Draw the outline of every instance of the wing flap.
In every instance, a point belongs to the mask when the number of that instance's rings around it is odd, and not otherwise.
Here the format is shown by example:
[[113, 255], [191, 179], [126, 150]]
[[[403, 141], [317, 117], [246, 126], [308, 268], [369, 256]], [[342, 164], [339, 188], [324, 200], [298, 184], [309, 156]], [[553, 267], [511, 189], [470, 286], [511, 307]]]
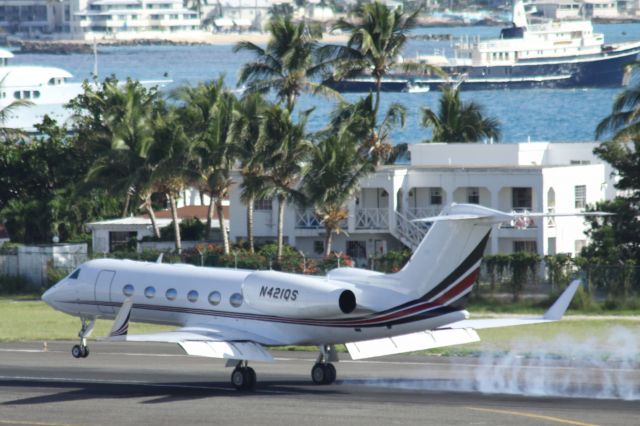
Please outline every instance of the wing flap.
[[188, 355], [224, 359], [252, 361], [272, 362], [275, 360], [270, 353], [259, 344], [251, 342], [231, 342], [219, 341], [215, 342], [207, 341], [182, 341], [178, 343]]
[[465, 329], [449, 329], [425, 331], [386, 338], [376, 339], [349, 343], [345, 344], [353, 360], [396, 354], [434, 348], [475, 342], [481, 340], [473, 329], [467, 328]]

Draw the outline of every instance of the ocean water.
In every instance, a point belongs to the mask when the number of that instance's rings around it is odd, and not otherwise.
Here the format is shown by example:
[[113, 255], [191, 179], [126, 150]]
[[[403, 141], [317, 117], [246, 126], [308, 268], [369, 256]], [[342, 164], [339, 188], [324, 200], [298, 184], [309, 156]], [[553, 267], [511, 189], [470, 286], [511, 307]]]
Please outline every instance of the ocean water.
[[[502, 125], [502, 142], [543, 141], [593, 141], [596, 124], [611, 111], [612, 101], [621, 88], [585, 89], [551, 89], [472, 91], [462, 93], [462, 99], [472, 100], [482, 105], [487, 115], [497, 118]], [[173, 83], [167, 87], [167, 91], [184, 84], [194, 85], [200, 82], [215, 79], [222, 74], [229, 86], [236, 87], [238, 69], [252, 57], [245, 53], [233, 53], [231, 45], [203, 45], [199, 46], [155, 46], [99, 47], [98, 67], [100, 78], [112, 74], [123, 80], [128, 77], [136, 79], [172, 79]], [[393, 143], [417, 143], [430, 137], [429, 132], [419, 125], [421, 107], [437, 108], [439, 92], [422, 93], [383, 93], [382, 109], [394, 101], [403, 104], [407, 108], [406, 126], [392, 133]], [[79, 81], [90, 77], [94, 66], [93, 54], [50, 55], [46, 54], [19, 54], [13, 60], [13, 64], [51, 65], [67, 69]], [[310, 131], [318, 130], [327, 124], [327, 118], [335, 104], [333, 100], [316, 96], [302, 96], [299, 102], [299, 109], [314, 108], [309, 124]], [[492, 38], [500, 32], [498, 27], [437, 27], [415, 30], [419, 34], [451, 34], [454, 38], [471, 37]], [[595, 25], [595, 31], [604, 32], [606, 42], [616, 42], [640, 38], [640, 24], [611, 24], [607, 25]], [[404, 53], [405, 58], [420, 53], [431, 53], [436, 49], [448, 52], [452, 46], [451, 41], [433, 42], [411, 40]], [[344, 96], [348, 100], [354, 100], [360, 95], [351, 94]]]

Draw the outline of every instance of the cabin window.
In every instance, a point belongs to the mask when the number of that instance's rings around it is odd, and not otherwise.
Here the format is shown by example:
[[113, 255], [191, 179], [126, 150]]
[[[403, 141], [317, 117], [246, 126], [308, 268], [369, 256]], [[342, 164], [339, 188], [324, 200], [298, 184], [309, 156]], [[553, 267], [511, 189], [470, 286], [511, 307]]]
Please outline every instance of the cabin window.
[[175, 300], [177, 296], [177, 292], [176, 289], [172, 288], [171, 288], [167, 290], [165, 295], [167, 299], [171, 301]]
[[243, 298], [242, 294], [238, 293], [235, 293], [231, 295], [230, 299], [230, 303], [233, 307], [237, 307], [236, 308], [241, 306], [243, 302]]
[[19, 91], [15, 91], [13, 96], [14, 96], [15, 99], [21, 99], [21, 92]]
[[38, 91], [34, 91], [33, 93], [33, 97], [36, 99], [40, 98], [40, 92]]
[[221, 301], [221, 293], [217, 291], [214, 291], [209, 294], [208, 299], [210, 304], [216, 306], [214, 305], [218, 305]]
[[71, 279], [77, 279], [79, 275], [80, 271], [80, 268], [78, 268], [70, 274], [68, 278]]
[[222, 299], [222, 296], [219, 291], [211, 291], [213, 292], [209, 293], [209, 303], [210, 303], [214, 306], [218, 304], [219, 304]]
[[149, 299], [152, 299], [154, 296], [155, 298], [156, 291], [154, 287], [150, 286], [148, 287], [146, 287], [144, 292], [145, 296]]
[[23, 91], [22, 94], [23, 98], [26, 99], [30, 99], [31, 97], [31, 92], [29, 91]]
[[48, 85], [55, 85], [55, 78], [51, 78], [50, 80], [49, 78]]
[[127, 297], [129, 297], [133, 295], [134, 291], [134, 287], [132, 284], [128, 284], [123, 287], [123, 294]]
[[199, 296], [198, 292], [194, 290], [192, 290], [187, 294], [187, 298], [190, 302], [194, 303], [198, 300], [198, 296]]

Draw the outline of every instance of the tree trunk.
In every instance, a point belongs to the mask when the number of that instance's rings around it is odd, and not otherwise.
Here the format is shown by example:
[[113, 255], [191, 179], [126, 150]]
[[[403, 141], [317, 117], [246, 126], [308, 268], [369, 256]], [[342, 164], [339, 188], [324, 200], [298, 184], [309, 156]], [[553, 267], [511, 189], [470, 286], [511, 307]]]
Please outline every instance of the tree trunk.
[[325, 252], [324, 256], [327, 258], [330, 256], [331, 252], [332, 241], [332, 237], [333, 229], [329, 227], [325, 226]]
[[151, 196], [149, 195], [145, 201], [145, 209], [147, 212], [150, 218], [155, 238], [160, 238], [160, 232], [152, 205], [151, 200]]
[[177, 254], [181, 254], [182, 250], [181, 243], [180, 229], [179, 227], [177, 210], [175, 197], [171, 191], [168, 195], [169, 199], [171, 212], [174, 225], [175, 241], [175, 247]]
[[286, 200], [284, 195], [278, 195], [278, 214], [277, 237], [277, 260], [279, 264], [282, 260], [283, 250], [283, 240], [284, 216], [285, 204]]
[[122, 213], [122, 218], [127, 217], [129, 209], [130, 204], [131, 196], [129, 189], [127, 189], [125, 200], [125, 204]]
[[222, 236], [224, 251], [225, 256], [230, 254], [230, 248], [229, 237], [228, 232], [224, 224], [224, 217], [222, 199], [216, 197], [216, 204], [215, 202], [217, 216], [219, 221], [221, 234]]
[[210, 196], [210, 200], [207, 213], [207, 214], [206, 237], [209, 242], [212, 238], [211, 231], [212, 226], [212, 222], [214, 207], [214, 200], [213, 196]]
[[248, 203], [247, 210], [247, 235], [249, 246], [249, 251], [251, 254], [255, 254], [254, 243], [254, 237], [253, 233], [254, 221], [254, 209], [255, 197], [251, 196]]

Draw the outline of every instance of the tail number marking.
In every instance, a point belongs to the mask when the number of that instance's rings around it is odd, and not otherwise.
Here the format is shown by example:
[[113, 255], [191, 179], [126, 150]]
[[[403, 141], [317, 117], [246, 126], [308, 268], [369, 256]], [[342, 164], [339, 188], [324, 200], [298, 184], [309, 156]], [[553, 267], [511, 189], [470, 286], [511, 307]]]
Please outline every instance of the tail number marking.
[[298, 294], [298, 290], [294, 290], [277, 287], [267, 286], [261, 286], [259, 296], [267, 298], [284, 300], [289, 301], [296, 301]]

